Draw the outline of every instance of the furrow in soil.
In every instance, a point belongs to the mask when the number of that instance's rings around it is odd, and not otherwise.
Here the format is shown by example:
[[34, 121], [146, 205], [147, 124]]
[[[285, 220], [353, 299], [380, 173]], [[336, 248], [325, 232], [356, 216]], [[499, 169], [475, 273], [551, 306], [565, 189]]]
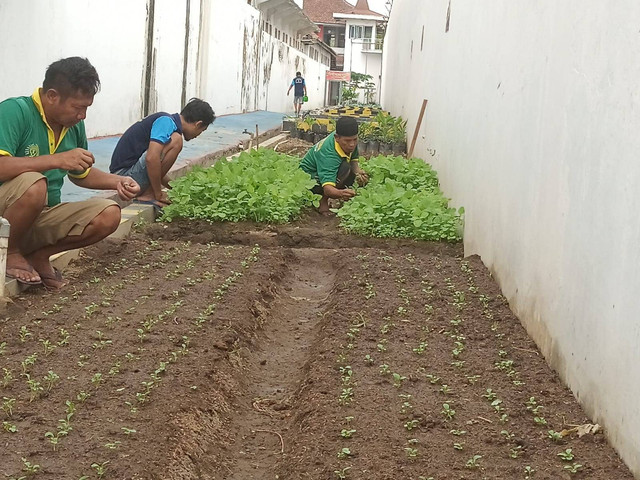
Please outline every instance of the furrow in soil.
[[231, 470], [223, 478], [227, 480], [243, 480], [273, 478], [275, 466], [292, 447], [284, 442], [286, 438], [292, 438], [286, 433], [293, 396], [303, 378], [303, 367], [306, 363], [309, 348], [315, 336], [313, 332], [318, 323], [325, 302], [334, 285], [336, 249], [293, 249], [288, 252], [289, 271], [281, 284], [281, 294], [272, 304], [256, 349], [244, 359], [242, 367], [246, 369], [247, 393], [237, 406], [231, 425], [235, 439], [232, 461], [227, 463]]

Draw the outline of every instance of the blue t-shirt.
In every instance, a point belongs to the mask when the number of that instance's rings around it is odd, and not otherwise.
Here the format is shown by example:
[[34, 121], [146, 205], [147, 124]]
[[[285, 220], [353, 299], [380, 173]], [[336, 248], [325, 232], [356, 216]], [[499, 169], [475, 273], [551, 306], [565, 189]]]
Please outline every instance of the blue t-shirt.
[[299, 97], [300, 97], [304, 96], [304, 92], [305, 82], [304, 78], [300, 77], [295, 77], [290, 85], [294, 86], [294, 96]]
[[166, 145], [170, 140], [171, 135], [175, 132], [183, 134], [180, 116], [178, 113], [172, 115], [165, 112], [159, 112], [148, 116], [128, 128], [119, 140], [114, 150], [111, 158], [110, 171], [113, 173], [124, 168], [128, 168], [135, 164], [148, 148], [151, 141]]

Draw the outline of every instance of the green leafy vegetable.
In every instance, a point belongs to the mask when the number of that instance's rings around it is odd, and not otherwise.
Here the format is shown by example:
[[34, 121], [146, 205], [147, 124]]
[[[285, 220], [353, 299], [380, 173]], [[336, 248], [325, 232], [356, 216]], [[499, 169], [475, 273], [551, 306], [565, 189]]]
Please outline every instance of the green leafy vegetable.
[[311, 205], [315, 196], [309, 190], [316, 184], [309, 175], [300, 169], [298, 158], [282, 154], [266, 149], [257, 149], [249, 153], [244, 152], [234, 161], [221, 160], [209, 168], [196, 168], [186, 175], [172, 182], [172, 189], [168, 192], [172, 203], [163, 209], [161, 220], [168, 221], [178, 217], [216, 221], [229, 221], [234, 222], [248, 220], [263, 222], [283, 223], [299, 216], [303, 207]]
[[461, 230], [463, 209], [457, 210], [448, 206], [449, 201], [440, 190], [437, 175], [430, 165], [419, 159], [406, 160], [402, 157], [388, 157], [380, 156], [361, 162], [362, 168], [370, 174], [370, 182], [366, 187], [358, 189], [358, 195], [348, 202], [337, 212], [341, 220], [341, 226], [349, 232], [380, 237], [404, 237], [428, 240], [458, 241], [461, 237]]

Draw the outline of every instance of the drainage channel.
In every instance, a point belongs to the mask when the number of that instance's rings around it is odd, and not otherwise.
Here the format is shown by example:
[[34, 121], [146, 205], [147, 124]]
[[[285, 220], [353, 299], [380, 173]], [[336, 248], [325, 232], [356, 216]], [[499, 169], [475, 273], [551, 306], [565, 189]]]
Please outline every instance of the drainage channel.
[[302, 368], [307, 360], [307, 356], [324, 303], [334, 285], [336, 250], [304, 248], [290, 250], [291, 254], [289, 273], [282, 283], [282, 294], [272, 304], [264, 329], [258, 351], [253, 352], [249, 359], [247, 384], [248, 394], [231, 421], [231, 427], [235, 434], [235, 448], [229, 463], [230, 470], [222, 477], [227, 480], [242, 480], [275, 478], [273, 473], [277, 464], [293, 446], [285, 444], [286, 433], [288, 415], [293, 395], [303, 378]]

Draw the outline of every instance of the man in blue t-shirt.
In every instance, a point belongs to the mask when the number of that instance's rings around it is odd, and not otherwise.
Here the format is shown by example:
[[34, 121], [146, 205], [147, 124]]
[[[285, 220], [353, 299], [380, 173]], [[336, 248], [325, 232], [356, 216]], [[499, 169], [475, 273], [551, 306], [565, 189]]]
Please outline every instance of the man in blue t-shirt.
[[300, 115], [301, 107], [303, 103], [303, 97], [307, 95], [307, 90], [305, 81], [300, 72], [296, 72], [296, 77], [292, 81], [287, 93], [288, 96], [292, 88], [294, 88], [294, 110], [296, 115]]
[[152, 204], [159, 209], [170, 203], [168, 196], [163, 187], [169, 188], [167, 174], [175, 162], [183, 146], [183, 139], [188, 141], [199, 136], [216, 118], [211, 106], [203, 100], [193, 98], [185, 106], [179, 114], [169, 114], [165, 112], [159, 112], [148, 116], [128, 128], [119, 140], [112, 154], [110, 169], [112, 173], [133, 178], [140, 186], [140, 192], [136, 202]]

